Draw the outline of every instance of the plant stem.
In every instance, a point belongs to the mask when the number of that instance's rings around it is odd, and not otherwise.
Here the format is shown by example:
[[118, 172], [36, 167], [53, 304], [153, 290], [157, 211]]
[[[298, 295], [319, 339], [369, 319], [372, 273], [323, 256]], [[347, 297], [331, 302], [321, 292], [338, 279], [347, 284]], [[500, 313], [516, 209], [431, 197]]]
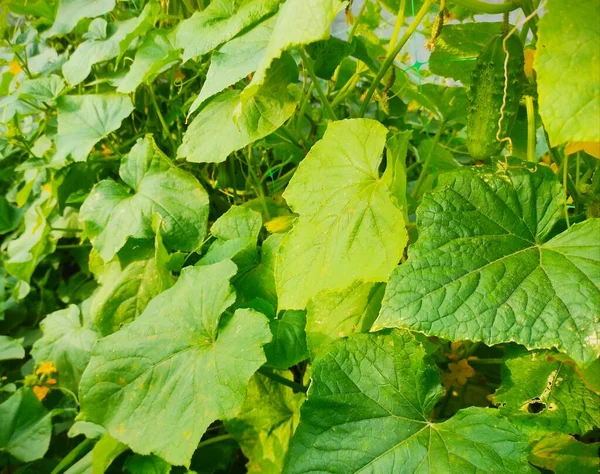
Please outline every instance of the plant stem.
[[449, 0], [458, 5], [467, 8], [477, 13], [498, 14], [513, 11], [521, 6], [519, 1], [507, 1], [500, 4], [487, 2], [479, 0]]
[[568, 199], [568, 167], [569, 155], [565, 154], [564, 159], [562, 164], [563, 168], [563, 184], [565, 195], [564, 210], [567, 227], [570, 227], [570, 223], [569, 219], [567, 199]]
[[323, 106], [327, 111], [330, 116], [333, 120], [337, 120], [337, 117], [326, 96], [324, 92], [319, 83], [312, 64], [310, 60], [304, 51], [300, 50], [300, 54], [304, 65], [310, 76], [319, 97]]
[[365, 98], [362, 103], [358, 116], [363, 117], [367, 109], [373, 95], [390, 66], [392, 66], [397, 55], [410, 38], [434, 2], [434, 0], [425, 0], [421, 8], [409, 26], [407, 30], [392, 50], [386, 57], [377, 74], [366, 94]]
[[91, 439], [85, 439], [80, 443], [65, 456], [62, 460], [51, 472], [51, 474], [58, 474], [73, 464], [86, 454], [87, 454], [95, 442], [95, 440]]
[[200, 442], [198, 445], [196, 449], [221, 442], [221, 441], [225, 441], [230, 439], [234, 439], [233, 435], [231, 434], [226, 434], [222, 435], [216, 436]]
[[527, 115], [528, 130], [527, 145], [527, 160], [530, 162], [536, 162], [536, 138], [535, 115], [533, 97], [531, 96], [525, 96]]
[[442, 120], [439, 125], [438, 129], [434, 138], [432, 146], [425, 160], [418, 179], [412, 192], [411, 195], [414, 199], [417, 197], [425, 179], [428, 173], [433, 153], [438, 144], [445, 125], [445, 122]]
[[505, 361], [501, 358], [490, 358], [488, 359], [474, 359], [468, 360], [469, 364], [484, 364], [488, 365], [501, 364]]
[[355, 34], [359, 24], [360, 24], [360, 19], [364, 13], [366, 9], [368, 2], [368, 0], [364, 0], [364, 1], [358, 14], [354, 19], [354, 22], [348, 36], [348, 42], [352, 42], [351, 41]]
[[154, 91], [152, 85], [148, 88], [150, 95], [151, 101], [163, 130], [164, 135], [168, 139], [172, 149], [173, 155], [173, 159], [176, 155], [177, 147], [170, 133], [169, 128], [166, 123], [158, 105]]
[[390, 55], [396, 42], [401, 28], [404, 23], [404, 16], [406, 4], [406, 0], [401, 0], [393, 32], [389, 42], [387, 51], [387, 55]]
[[271, 369], [263, 367], [257, 371], [261, 374], [281, 384], [293, 389], [295, 392], [299, 392], [306, 393], [308, 388], [300, 384], [290, 380], [275, 373]]

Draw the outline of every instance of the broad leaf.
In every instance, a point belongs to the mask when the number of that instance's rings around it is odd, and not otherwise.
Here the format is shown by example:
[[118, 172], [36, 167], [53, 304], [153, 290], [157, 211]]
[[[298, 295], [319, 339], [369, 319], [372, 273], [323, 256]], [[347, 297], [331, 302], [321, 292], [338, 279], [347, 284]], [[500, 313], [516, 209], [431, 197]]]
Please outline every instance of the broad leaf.
[[324, 472], [346, 474], [363, 472], [426, 473], [455, 473], [476, 472], [527, 473], [531, 471], [527, 462], [528, 444], [519, 431], [492, 409], [470, 408], [461, 411], [443, 423], [432, 423], [428, 416], [443, 392], [437, 367], [423, 360], [426, 353], [408, 332], [395, 331], [388, 335], [357, 334], [333, 344], [328, 352], [313, 363], [312, 380], [307, 399], [301, 410], [301, 420], [291, 444], [285, 474]]
[[129, 93], [134, 91], [143, 82], [149, 81], [162, 71], [178, 61], [179, 57], [179, 52], [173, 44], [172, 35], [159, 30], [156, 30], [147, 35], [137, 51], [133, 62], [128, 72], [118, 84], [117, 92], [124, 93]]
[[259, 21], [266, 16], [276, 11], [282, 0], [249, 0], [241, 2], [237, 0], [218, 0], [213, 2], [201, 12], [197, 12], [190, 18], [181, 23], [177, 33], [177, 42], [179, 47], [184, 49], [183, 56], [184, 62], [195, 56], [201, 56], [211, 51], [221, 44], [231, 39], [245, 28]]
[[208, 197], [202, 186], [194, 176], [174, 166], [171, 162], [156, 146], [151, 136], [139, 140], [122, 162], [119, 172], [121, 178], [135, 193], [131, 195], [126, 187], [109, 179], [102, 181], [95, 186], [81, 208], [80, 218], [84, 223], [87, 234], [104, 261], [108, 262], [125, 244], [128, 238], [153, 238], [152, 219], [153, 213], [158, 213], [162, 217], [161, 230], [165, 245], [168, 249], [191, 251], [199, 247], [204, 239], [208, 216]]
[[129, 97], [117, 94], [64, 96], [58, 98], [58, 133], [55, 140], [57, 149], [54, 159], [59, 163], [70, 155], [75, 161], [85, 161], [94, 145], [113, 131], [119, 128], [123, 119], [129, 116], [133, 110], [133, 106]]
[[595, 320], [600, 304], [600, 243], [597, 237], [600, 232], [600, 219], [592, 219], [575, 225], [551, 239], [551, 230], [564, 212], [564, 193], [550, 168], [539, 166], [529, 168], [523, 165], [494, 172], [487, 169], [471, 169], [440, 175], [438, 188], [432, 194], [426, 194], [418, 211], [419, 239], [409, 250], [409, 260], [395, 270], [388, 284], [381, 312], [373, 328], [403, 327], [452, 340], [482, 341], [489, 345], [513, 341], [531, 348], [558, 348], [579, 362], [591, 363], [600, 353], [600, 330]]
[[131, 474], [169, 474], [171, 471], [171, 465], [157, 456], [142, 456], [135, 454], [127, 458], [123, 467], [125, 471]]
[[[582, 435], [596, 426], [600, 426], [600, 395], [589, 388], [572, 361], [558, 354], [547, 351], [528, 353], [521, 351], [510, 355], [503, 370], [503, 383], [494, 395], [494, 402], [501, 405], [501, 409], [512, 421], [515, 425], [521, 427], [533, 436], [538, 432], [547, 431]], [[600, 373], [595, 373], [592, 378], [598, 380]]]
[[236, 416], [244, 402], [247, 383], [251, 376], [266, 360], [261, 347], [271, 339], [265, 316], [251, 310], [237, 310], [233, 316], [221, 318], [222, 313], [235, 301], [235, 295], [228, 281], [236, 273], [236, 266], [229, 260], [214, 265], [185, 268], [176, 284], [151, 301], [142, 315], [127, 326], [97, 343], [80, 385], [81, 403], [81, 418], [105, 426], [110, 434], [140, 454], [155, 454], [172, 464], [187, 464], [207, 427], [215, 420]]
[[145, 34], [153, 25], [157, 11], [157, 4], [149, 4], [143, 10], [139, 16], [119, 23], [111, 24], [107, 27], [104, 19], [97, 19], [90, 25], [90, 31], [95, 22], [104, 22], [104, 29], [108, 29], [107, 38], [98, 39], [91, 38], [79, 45], [62, 68], [65, 79], [72, 85], [80, 84], [90, 73], [93, 65], [115, 58], [126, 51], [132, 41]]
[[208, 163], [225, 161], [229, 154], [246, 146], [274, 132], [293, 114], [297, 101], [296, 94], [288, 89], [288, 84], [296, 80], [298, 71], [295, 63], [288, 54], [277, 62], [269, 72], [269, 78], [260, 93], [253, 97], [237, 118], [236, 113], [240, 104], [240, 90], [228, 90], [212, 98], [191, 123], [184, 136], [182, 145], [178, 148], [178, 157], [187, 159], [187, 161]]
[[29, 462], [43, 457], [48, 448], [52, 431], [51, 415], [36, 397], [31, 389], [24, 387], [15, 392], [10, 398], [0, 405], [0, 452], [6, 452], [24, 462]]
[[255, 71], [263, 56], [274, 27], [276, 17], [271, 17], [264, 21], [247, 32], [238, 36], [225, 44], [213, 53], [210, 66], [204, 83], [199, 95], [194, 101], [190, 108], [188, 115], [193, 113], [204, 101], [224, 90]]
[[368, 332], [376, 318], [380, 309], [385, 287], [382, 283], [369, 283], [357, 282], [340, 291], [323, 291], [310, 300], [307, 307], [306, 335], [309, 350], [313, 358], [325, 352], [331, 343], [342, 337], [348, 336], [356, 332]]
[[597, 474], [600, 463], [598, 457], [599, 443], [585, 444], [567, 435], [557, 435], [553, 434], [545, 437], [534, 443], [530, 457], [530, 462], [535, 465], [551, 471], [555, 474]]
[[561, 0], [548, 0], [544, 14], [539, 21], [539, 34], [534, 65], [536, 71], [539, 97], [539, 112], [549, 136], [551, 145], [556, 146], [569, 141], [586, 142], [600, 142], [600, 70], [598, 66], [597, 46], [600, 42], [600, 30], [596, 27], [600, 22], [600, 10], [595, 0], [581, 0], [577, 2], [565, 2]]
[[284, 193], [284, 197], [294, 212], [300, 216], [282, 243], [277, 257], [275, 273], [280, 309], [304, 309], [309, 299], [324, 290], [342, 290], [357, 280], [385, 281], [402, 256], [407, 241], [404, 213], [395, 196], [397, 160], [405, 159], [395, 154], [383, 177], [379, 171], [388, 130], [375, 120], [355, 119], [331, 123], [322, 139], [314, 145], [298, 168]]
[[[168, 256], [162, 244], [159, 233], [154, 244], [149, 241], [134, 241], [124, 247], [121, 252], [127, 253], [127, 261], [118, 257], [105, 264], [97, 258], [93, 270], [100, 286], [93, 297], [90, 309], [92, 319], [101, 334], [105, 336], [117, 331], [122, 325], [131, 322], [143, 312], [150, 300], [173, 285], [173, 278], [165, 266]], [[91, 255], [97, 255], [94, 250]]]
[[330, 27], [334, 19], [344, 6], [344, 2], [340, 0], [287, 0], [281, 7], [277, 15], [277, 20], [264, 56], [259, 64], [250, 84], [244, 91], [242, 95], [244, 109], [249, 106], [248, 102], [260, 89], [267, 80], [267, 72], [274, 60], [282, 56], [283, 52], [294, 47], [299, 47], [316, 41], [328, 39], [330, 35]]
[[227, 259], [234, 261], [241, 269], [256, 263], [256, 249], [258, 236], [262, 227], [262, 218], [260, 214], [247, 207], [233, 206], [213, 224], [210, 230], [211, 234], [216, 238], [205, 255], [200, 259], [199, 264], [211, 264]]
[[59, 0], [59, 5], [55, 20], [50, 30], [43, 35], [49, 37], [57, 35], [63, 35], [71, 32], [80, 20], [86, 18], [93, 18], [109, 12], [113, 10], [115, 6], [115, 0]]
[[[293, 393], [291, 389], [280, 384], [260, 374], [254, 374], [248, 385], [248, 395], [239, 416], [231, 420], [225, 422], [226, 430], [232, 434], [239, 443], [245, 455], [249, 460], [246, 466], [248, 473], [277, 474], [281, 473], [290, 440], [298, 424], [300, 407], [305, 398], [304, 394]], [[279, 374], [290, 379], [290, 371]]]
[[283, 369], [287, 369], [308, 358], [308, 353], [305, 329], [306, 323], [306, 314], [302, 311], [285, 311], [277, 318], [271, 320], [269, 324], [273, 337], [272, 341], [265, 345], [264, 349], [268, 366]]
[[470, 85], [470, 75], [476, 64], [477, 57], [491, 37], [500, 33], [501, 23], [482, 22], [478, 23], [450, 24], [444, 26], [441, 34], [435, 42], [435, 47], [431, 54], [428, 64], [431, 72], [438, 75], [459, 80], [466, 85]]
[[89, 361], [92, 348], [98, 338], [98, 334], [84, 321], [80, 309], [75, 305], [70, 305], [67, 309], [57, 311], [47, 316], [39, 325], [44, 335], [34, 343], [32, 350], [32, 356], [37, 363], [44, 361], [52, 361], [58, 371], [58, 380], [60, 385], [76, 393], [81, 376]]
[[21, 359], [25, 357], [25, 353], [24, 349], [22, 345], [22, 339], [14, 339], [8, 336], [0, 335], [0, 361], [10, 360], [15, 359]]

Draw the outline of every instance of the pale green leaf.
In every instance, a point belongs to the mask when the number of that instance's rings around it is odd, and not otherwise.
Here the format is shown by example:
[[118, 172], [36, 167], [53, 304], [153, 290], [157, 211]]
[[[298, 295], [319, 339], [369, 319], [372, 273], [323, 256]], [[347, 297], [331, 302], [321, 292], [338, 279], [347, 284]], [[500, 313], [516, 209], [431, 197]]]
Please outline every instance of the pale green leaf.
[[63, 96], [57, 100], [58, 116], [58, 133], [55, 140], [57, 149], [54, 159], [59, 162], [70, 156], [76, 161], [85, 161], [93, 147], [96, 143], [120, 127], [122, 120], [129, 116], [134, 108], [129, 97], [118, 94], [105, 94], [99, 95]]
[[14, 393], [10, 398], [0, 405], [0, 452], [6, 452], [24, 462], [29, 462], [43, 457], [48, 448], [52, 432], [51, 414], [36, 397], [30, 388], [23, 387]]
[[534, 65], [536, 71], [539, 97], [539, 112], [549, 136], [551, 145], [556, 146], [569, 141], [584, 142], [600, 142], [600, 72], [597, 47], [600, 42], [600, 6], [596, 0], [581, 0], [577, 2], [565, 2], [561, 0], [548, 0], [544, 7], [545, 11], [539, 22], [539, 34]]
[[134, 60], [128, 72], [119, 83], [117, 90], [120, 93], [132, 93], [143, 82], [150, 81], [158, 74], [179, 60], [179, 52], [173, 44], [171, 35], [159, 30], [155, 30], [146, 36], [136, 53]]
[[[148, 4], [138, 16], [119, 23], [109, 24], [106, 38], [99, 39], [93, 37], [81, 43], [62, 67], [62, 71], [65, 78], [72, 86], [79, 84], [90, 74], [93, 65], [110, 60], [125, 52], [132, 42], [152, 28], [158, 9], [158, 4]], [[102, 21], [107, 28], [104, 20], [99, 19], [96, 21]], [[93, 22], [89, 29], [92, 30]]]
[[[255, 374], [251, 379], [248, 385], [248, 395], [239, 416], [224, 423], [228, 432], [232, 434], [239, 443], [245, 455], [249, 460], [246, 466], [248, 473], [275, 474], [280, 474], [282, 470], [289, 443], [299, 421], [300, 407], [305, 398], [304, 394], [294, 392], [290, 389], [260, 374]], [[291, 380], [291, 374], [288, 370], [278, 374]]]
[[[600, 395], [589, 388], [572, 361], [561, 355], [547, 351], [528, 353], [522, 350], [511, 353], [506, 360], [502, 378], [504, 382], [494, 395], [494, 402], [501, 405], [501, 409], [515, 424], [534, 436], [536, 432], [556, 432], [582, 435], [596, 426], [600, 426]], [[594, 378], [599, 378], [600, 374], [596, 373]]]
[[249, 106], [248, 102], [260, 89], [267, 80], [267, 73], [274, 60], [282, 56], [283, 52], [295, 47], [300, 47], [316, 41], [328, 39], [330, 35], [330, 27], [334, 19], [343, 8], [345, 3], [341, 0], [287, 0], [281, 7], [277, 15], [277, 20], [263, 58], [260, 62], [251, 82], [242, 94], [243, 105], [244, 109]]
[[432, 194], [426, 194], [418, 211], [419, 239], [409, 250], [409, 259], [395, 270], [387, 286], [381, 312], [373, 328], [403, 327], [452, 340], [482, 341], [489, 345], [513, 341], [531, 348], [558, 348], [579, 362], [591, 363], [600, 353], [598, 317], [600, 313], [600, 241], [600, 219], [592, 219], [575, 225], [557, 236], [550, 238], [552, 228], [564, 213], [564, 192], [551, 170], [541, 166], [528, 168], [525, 164], [508, 169], [469, 169], [440, 175], [438, 188]]
[[318, 294], [309, 301], [307, 308], [306, 334], [308, 347], [312, 357], [316, 357], [325, 352], [329, 345], [339, 338], [348, 336], [356, 332], [368, 332], [376, 318], [380, 309], [385, 287], [382, 283], [371, 283], [357, 282], [340, 291], [325, 291]]
[[122, 180], [136, 192], [132, 195], [125, 186], [110, 180], [103, 180], [95, 186], [81, 208], [80, 218], [85, 225], [86, 233], [104, 261], [108, 262], [125, 244], [128, 238], [153, 238], [152, 219], [153, 213], [158, 213], [162, 219], [161, 230], [165, 245], [168, 249], [191, 251], [199, 247], [204, 239], [208, 217], [208, 195], [194, 176], [176, 167], [172, 163], [156, 146], [151, 136], [139, 140], [122, 162], [119, 173]]
[[272, 133], [285, 123], [294, 111], [297, 103], [296, 94], [288, 89], [288, 84], [297, 80], [297, 67], [291, 56], [287, 55], [279, 60], [272, 68], [266, 83], [260, 93], [253, 97], [238, 117], [235, 113], [240, 104], [240, 90], [228, 90], [212, 98], [191, 123], [184, 136], [182, 145], [178, 148], [178, 157], [194, 162], [206, 162], [213, 163], [225, 161], [230, 154]]
[[247, 383], [251, 376], [266, 360], [262, 348], [271, 338], [265, 316], [251, 310], [238, 310], [231, 316], [221, 317], [222, 313], [235, 301], [235, 295], [228, 281], [236, 273], [236, 266], [230, 260], [207, 266], [185, 267], [175, 285], [151, 301], [142, 315], [130, 324], [98, 342], [80, 384], [81, 418], [105, 426], [110, 434], [140, 454], [155, 454], [172, 464], [187, 464], [206, 429], [214, 420], [235, 417], [244, 403]]
[[65, 474], [104, 474], [108, 468], [117, 457], [128, 449], [127, 446], [114, 439], [109, 435], [106, 434], [95, 444], [93, 449], [65, 472]]
[[177, 43], [179, 47], [184, 49], [182, 60], [186, 61], [193, 57], [204, 55], [235, 36], [245, 28], [259, 21], [266, 16], [276, 11], [282, 0], [249, 0], [245, 1], [233, 0], [215, 0], [202, 11], [194, 13], [190, 18], [182, 22], [177, 33]]
[[[388, 130], [377, 121], [366, 119], [353, 119], [331, 123], [322, 139], [315, 144], [299, 166], [283, 195], [293, 211], [301, 215], [282, 243], [277, 257], [275, 274], [280, 309], [304, 309], [310, 298], [324, 290], [341, 290], [358, 280], [373, 281], [385, 281], [402, 256], [407, 239], [403, 209], [399, 206], [395, 195], [396, 187], [390, 173], [380, 176], [379, 168]], [[404, 161], [404, 157], [392, 154], [398, 160]]]
[[278, 318], [271, 320], [269, 324], [273, 337], [272, 341], [265, 345], [264, 349], [268, 366], [283, 369], [287, 369], [308, 358], [308, 353], [305, 329], [306, 323], [306, 315], [304, 311], [292, 311], [283, 311]]
[[71, 32], [80, 20], [86, 18], [93, 18], [109, 12], [113, 10], [115, 6], [115, 0], [59, 0], [59, 5], [54, 23], [50, 29], [43, 35], [49, 37], [57, 35], [63, 35]]
[[459, 80], [465, 85], [469, 85], [471, 73], [475, 66], [477, 58], [484, 47], [492, 37], [500, 33], [501, 22], [478, 22], [476, 23], [450, 24], [443, 27], [441, 35], [435, 40], [435, 47], [432, 52], [428, 64], [431, 72], [438, 75]]
[[262, 218], [260, 214], [247, 207], [237, 206], [232, 206], [229, 210], [219, 217], [210, 230], [211, 234], [216, 238], [205, 255], [200, 259], [199, 264], [211, 264], [227, 259], [232, 259], [241, 269], [256, 264], [256, 249], [258, 236], [262, 227]]
[[127, 262], [118, 256], [109, 262], [104, 264], [100, 258], [93, 270], [100, 285], [93, 297], [90, 309], [91, 316], [100, 333], [105, 336], [116, 331], [124, 324], [131, 322], [143, 312], [150, 300], [173, 285], [173, 278], [165, 266], [168, 256], [158, 235], [154, 244], [149, 241], [130, 241], [131, 245], [126, 245], [121, 251], [127, 253]]
[[191, 105], [188, 115], [192, 114], [204, 101], [224, 90], [255, 71], [263, 56], [273, 30], [276, 18], [275, 16], [262, 22], [247, 32], [238, 36], [225, 44], [213, 53], [210, 66], [204, 83], [199, 95]]
[[432, 364], [423, 360], [426, 353], [408, 332], [395, 331], [388, 335], [357, 334], [334, 343], [323, 357], [316, 359], [312, 367], [312, 379], [307, 398], [301, 409], [301, 421], [293, 438], [284, 474], [325, 472], [345, 474], [370, 472], [403, 474], [489, 472], [513, 474], [532, 472], [527, 462], [528, 442], [519, 431], [493, 409], [467, 408], [443, 423], [432, 423], [430, 413], [442, 394], [438, 369]]
[[529, 460], [535, 465], [551, 471], [555, 474], [597, 474], [600, 468], [600, 461], [598, 454], [600, 447], [600, 443], [585, 444], [576, 440], [572, 437], [564, 434], [558, 435], [554, 434], [545, 437], [535, 442]]
[[25, 357], [25, 353], [24, 349], [22, 345], [22, 339], [14, 339], [8, 336], [0, 335], [0, 361], [16, 359], [21, 359]]
[[46, 317], [39, 325], [44, 335], [34, 343], [32, 350], [32, 356], [37, 363], [44, 361], [52, 361], [58, 371], [57, 378], [60, 386], [76, 393], [81, 376], [90, 359], [92, 347], [98, 338], [98, 334], [84, 322], [80, 308], [71, 304], [68, 308], [54, 312]]

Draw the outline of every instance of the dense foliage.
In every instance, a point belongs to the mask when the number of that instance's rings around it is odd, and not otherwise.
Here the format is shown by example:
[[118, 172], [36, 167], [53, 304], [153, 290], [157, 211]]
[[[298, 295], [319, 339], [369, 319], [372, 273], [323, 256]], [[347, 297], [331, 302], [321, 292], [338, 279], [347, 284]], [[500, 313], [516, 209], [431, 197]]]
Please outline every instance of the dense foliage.
[[600, 4], [595, 0], [516, 0], [492, 3], [476, 0], [196, 0], [3, 0], [0, 7], [0, 470], [3, 474], [220, 473], [597, 473], [600, 430]]

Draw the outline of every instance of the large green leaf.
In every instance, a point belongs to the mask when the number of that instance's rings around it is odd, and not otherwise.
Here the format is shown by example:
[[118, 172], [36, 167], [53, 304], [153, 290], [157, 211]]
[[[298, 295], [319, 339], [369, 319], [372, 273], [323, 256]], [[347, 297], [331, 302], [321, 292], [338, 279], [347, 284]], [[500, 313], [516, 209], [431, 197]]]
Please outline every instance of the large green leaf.
[[155, 30], [146, 36], [136, 53], [134, 60], [128, 72], [119, 83], [117, 92], [124, 93], [129, 93], [134, 91], [142, 82], [150, 80], [159, 73], [179, 60], [179, 52], [173, 44], [172, 34], [159, 30]]
[[208, 195], [194, 176], [176, 167], [172, 163], [156, 146], [151, 136], [139, 140], [122, 162], [119, 172], [121, 179], [136, 192], [131, 195], [126, 187], [109, 179], [102, 181], [95, 186], [81, 208], [80, 218], [84, 223], [87, 234], [104, 261], [108, 262], [125, 244], [128, 238], [153, 238], [152, 219], [153, 213], [158, 213], [162, 217], [161, 229], [166, 247], [172, 250], [192, 251], [200, 246], [205, 236], [208, 217]]
[[81, 403], [81, 418], [105, 426], [110, 434], [140, 454], [156, 454], [172, 464], [187, 464], [207, 427], [215, 420], [236, 416], [243, 404], [246, 394], [246, 385], [251, 376], [266, 360], [261, 347], [272, 338], [264, 315], [251, 310], [237, 310], [232, 316], [220, 317], [236, 298], [228, 280], [236, 273], [236, 266], [229, 260], [214, 265], [185, 268], [176, 284], [151, 301], [142, 315], [127, 326], [97, 343], [80, 385]]
[[382, 177], [379, 170], [386, 141], [387, 129], [377, 121], [366, 119], [353, 119], [331, 123], [321, 140], [315, 144], [298, 168], [283, 195], [292, 209], [300, 215], [282, 243], [277, 258], [275, 272], [280, 309], [304, 309], [309, 299], [323, 290], [341, 290], [358, 280], [385, 281], [402, 256], [407, 239], [403, 209], [399, 205], [395, 193], [397, 189], [396, 178], [397, 163], [405, 158], [388, 152], [388, 167]]
[[308, 347], [313, 358], [325, 352], [329, 345], [341, 337], [345, 337], [357, 332], [368, 332], [377, 316], [380, 309], [385, 287], [382, 283], [372, 283], [356, 282], [343, 290], [339, 291], [323, 291], [310, 300], [307, 307], [306, 335]]
[[211, 234], [217, 239], [211, 245], [206, 254], [200, 259], [199, 264], [210, 264], [227, 259], [234, 261], [240, 268], [245, 268], [256, 263], [256, 249], [258, 236], [262, 227], [262, 218], [260, 214], [247, 207], [233, 206], [219, 218], [210, 229]]
[[221, 44], [231, 39], [245, 28], [259, 21], [266, 16], [276, 11], [282, 0], [249, 0], [245, 1], [235, 0], [215, 0], [201, 12], [197, 12], [190, 18], [181, 23], [177, 33], [177, 43], [179, 47], [184, 49], [183, 56], [184, 62], [195, 56], [201, 56], [211, 51]]
[[[600, 395], [589, 388], [572, 361], [560, 355], [547, 351], [528, 353], [524, 351], [518, 351], [507, 358], [503, 372], [503, 383], [494, 395], [494, 402], [501, 405], [501, 409], [516, 425], [533, 434], [544, 431], [583, 435], [596, 426], [600, 426]], [[600, 379], [600, 373], [596, 372], [592, 378]]]
[[288, 89], [288, 84], [297, 80], [297, 67], [291, 56], [287, 55], [279, 60], [269, 72], [269, 77], [263, 89], [250, 100], [251, 104], [245, 107], [240, 115], [236, 117], [236, 112], [240, 104], [240, 90], [228, 90], [212, 98], [191, 123], [184, 136], [182, 145], [178, 148], [178, 157], [194, 162], [224, 162], [228, 155], [272, 133], [285, 123], [294, 111], [297, 103], [296, 94]]
[[121, 123], [134, 109], [130, 98], [124, 95], [115, 94], [64, 96], [58, 98], [57, 102], [58, 118], [58, 133], [55, 140], [57, 149], [54, 159], [59, 163], [70, 155], [75, 161], [85, 161], [93, 147], [96, 143], [120, 127]]
[[306, 314], [302, 311], [292, 311], [283, 311], [278, 318], [271, 319], [269, 324], [273, 337], [272, 341], [265, 345], [264, 349], [268, 366], [283, 369], [287, 369], [308, 358], [308, 353], [305, 329], [306, 323]]
[[[154, 245], [149, 241], [132, 241], [123, 248], [120, 253], [127, 253], [127, 260], [118, 256], [108, 263], [104, 263], [101, 258], [90, 258], [94, 261], [93, 270], [100, 286], [93, 296], [90, 308], [91, 317], [100, 333], [105, 336], [116, 331], [124, 324], [131, 322], [143, 312], [150, 300], [173, 285], [174, 280], [166, 266], [168, 256], [158, 233]], [[92, 251], [92, 256], [97, 256], [96, 252]]]
[[90, 26], [90, 32], [95, 24], [102, 23], [101, 27], [107, 34], [100, 39], [91, 38], [80, 44], [62, 68], [65, 79], [72, 85], [80, 84], [90, 73], [93, 65], [112, 59], [125, 52], [133, 40], [143, 35], [153, 26], [158, 8], [157, 4], [149, 4], [143, 10], [140, 15], [122, 22], [107, 25], [105, 20], [100, 18], [95, 20]]
[[276, 16], [269, 18], [247, 32], [238, 36], [225, 44], [213, 53], [210, 66], [204, 83], [199, 95], [194, 101], [190, 108], [188, 114], [192, 114], [204, 101], [227, 88], [255, 71], [263, 56], [275, 24]]
[[487, 22], [483, 23], [470, 23], [445, 25], [440, 36], [435, 42], [435, 47], [431, 54], [428, 64], [431, 72], [438, 75], [459, 80], [466, 85], [470, 84], [470, 75], [476, 64], [477, 57], [492, 36], [499, 34], [502, 24], [498, 22], [491, 23]]
[[92, 348], [99, 336], [84, 319], [79, 308], [75, 305], [70, 305], [67, 309], [57, 311], [47, 316], [39, 325], [44, 335], [34, 343], [32, 350], [32, 355], [35, 361], [39, 363], [43, 361], [52, 361], [57, 369], [59, 384], [77, 394], [78, 385], [80, 378], [90, 359]]
[[[249, 473], [280, 474], [282, 470], [290, 440], [299, 421], [299, 415], [300, 407], [305, 398], [304, 394], [294, 394], [291, 389], [273, 381], [263, 375], [255, 374], [248, 384], [248, 395], [240, 414], [235, 418], [225, 423], [227, 431], [232, 434], [239, 443], [245, 455], [249, 460], [246, 466]], [[289, 371], [279, 373], [289, 379], [291, 375]]]
[[436, 366], [422, 360], [426, 353], [408, 332], [395, 331], [388, 335], [357, 334], [334, 343], [326, 354], [313, 363], [312, 381], [306, 401], [301, 410], [301, 420], [291, 444], [285, 474], [324, 472], [346, 474], [363, 472], [400, 473], [458, 473], [472, 472], [527, 473], [531, 471], [527, 462], [528, 443], [519, 431], [492, 409], [470, 408], [461, 411], [443, 423], [433, 423], [428, 416], [443, 392]]
[[287, 0], [281, 7], [268, 45], [249, 86], [245, 89], [242, 95], [244, 109], [249, 106], [248, 102], [266, 81], [268, 76], [267, 72], [274, 60], [282, 56], [283, 52], [294, 47], [299, 47], [317, 41], [329, 38], [331, 24], [336, 16], [342, 9], [345, 3], [341, 0]]
[[51, 413], [38, 400], [31, 389], [23, 387], [16, 392], [0, 406], [0, 451], [9, 453], [21, 461], [29, 462], [43, 457], [48, 448], [52, 431]]
[[539, 111], [550, 139], [551, 145], [556, 146], [568, 141], [591, 142], [600, 142], [600, 70], [598, 66], [597, 46], [600, 42], [600, 6], [596, 0], [581, 0], [577, 2], [565, 2], [561, 0], [548, 0], [545, 6], [545, 12], [539, 23], [539, 34], [534, 65], [536, 71], [539, 97]]
[[426, 194], [418, 211], [419, 239], [409, 250], [409, 260], [395, 270], [388, 284], [381, 312], [373, 328], [403, 327], [452, 340], [482, 341], [489, 345], [514, 341], [531, 348], [558, 348], [579, 362], [591, 363], [600, 353], [600, 331], [596, 320], [600, 310], [600, 240], [600, 219], [592, 219], [575, 225], [551, 239], [551, 230], [564, 213], [564, 192], [550, 168], [540, 166], [528, 168], [525, 164], [507, 169], [471, 169], [440, 175], [438, 188], [432, 194]]
[[127, 458], [123, 467], [125, 471], [131, 474], [169, 474], [171, 471], [171, 465], [157, 456], [146, 456], [134, 455]]
[[59, 5], [54, 23], [50, 29], [44, 35], [49, 37], [61, 34], [67, 34], [74, 28], [81, 19], [88, 18], [93, 18], [109, 12], [115, 8], [115, 0], [59, 0]]

